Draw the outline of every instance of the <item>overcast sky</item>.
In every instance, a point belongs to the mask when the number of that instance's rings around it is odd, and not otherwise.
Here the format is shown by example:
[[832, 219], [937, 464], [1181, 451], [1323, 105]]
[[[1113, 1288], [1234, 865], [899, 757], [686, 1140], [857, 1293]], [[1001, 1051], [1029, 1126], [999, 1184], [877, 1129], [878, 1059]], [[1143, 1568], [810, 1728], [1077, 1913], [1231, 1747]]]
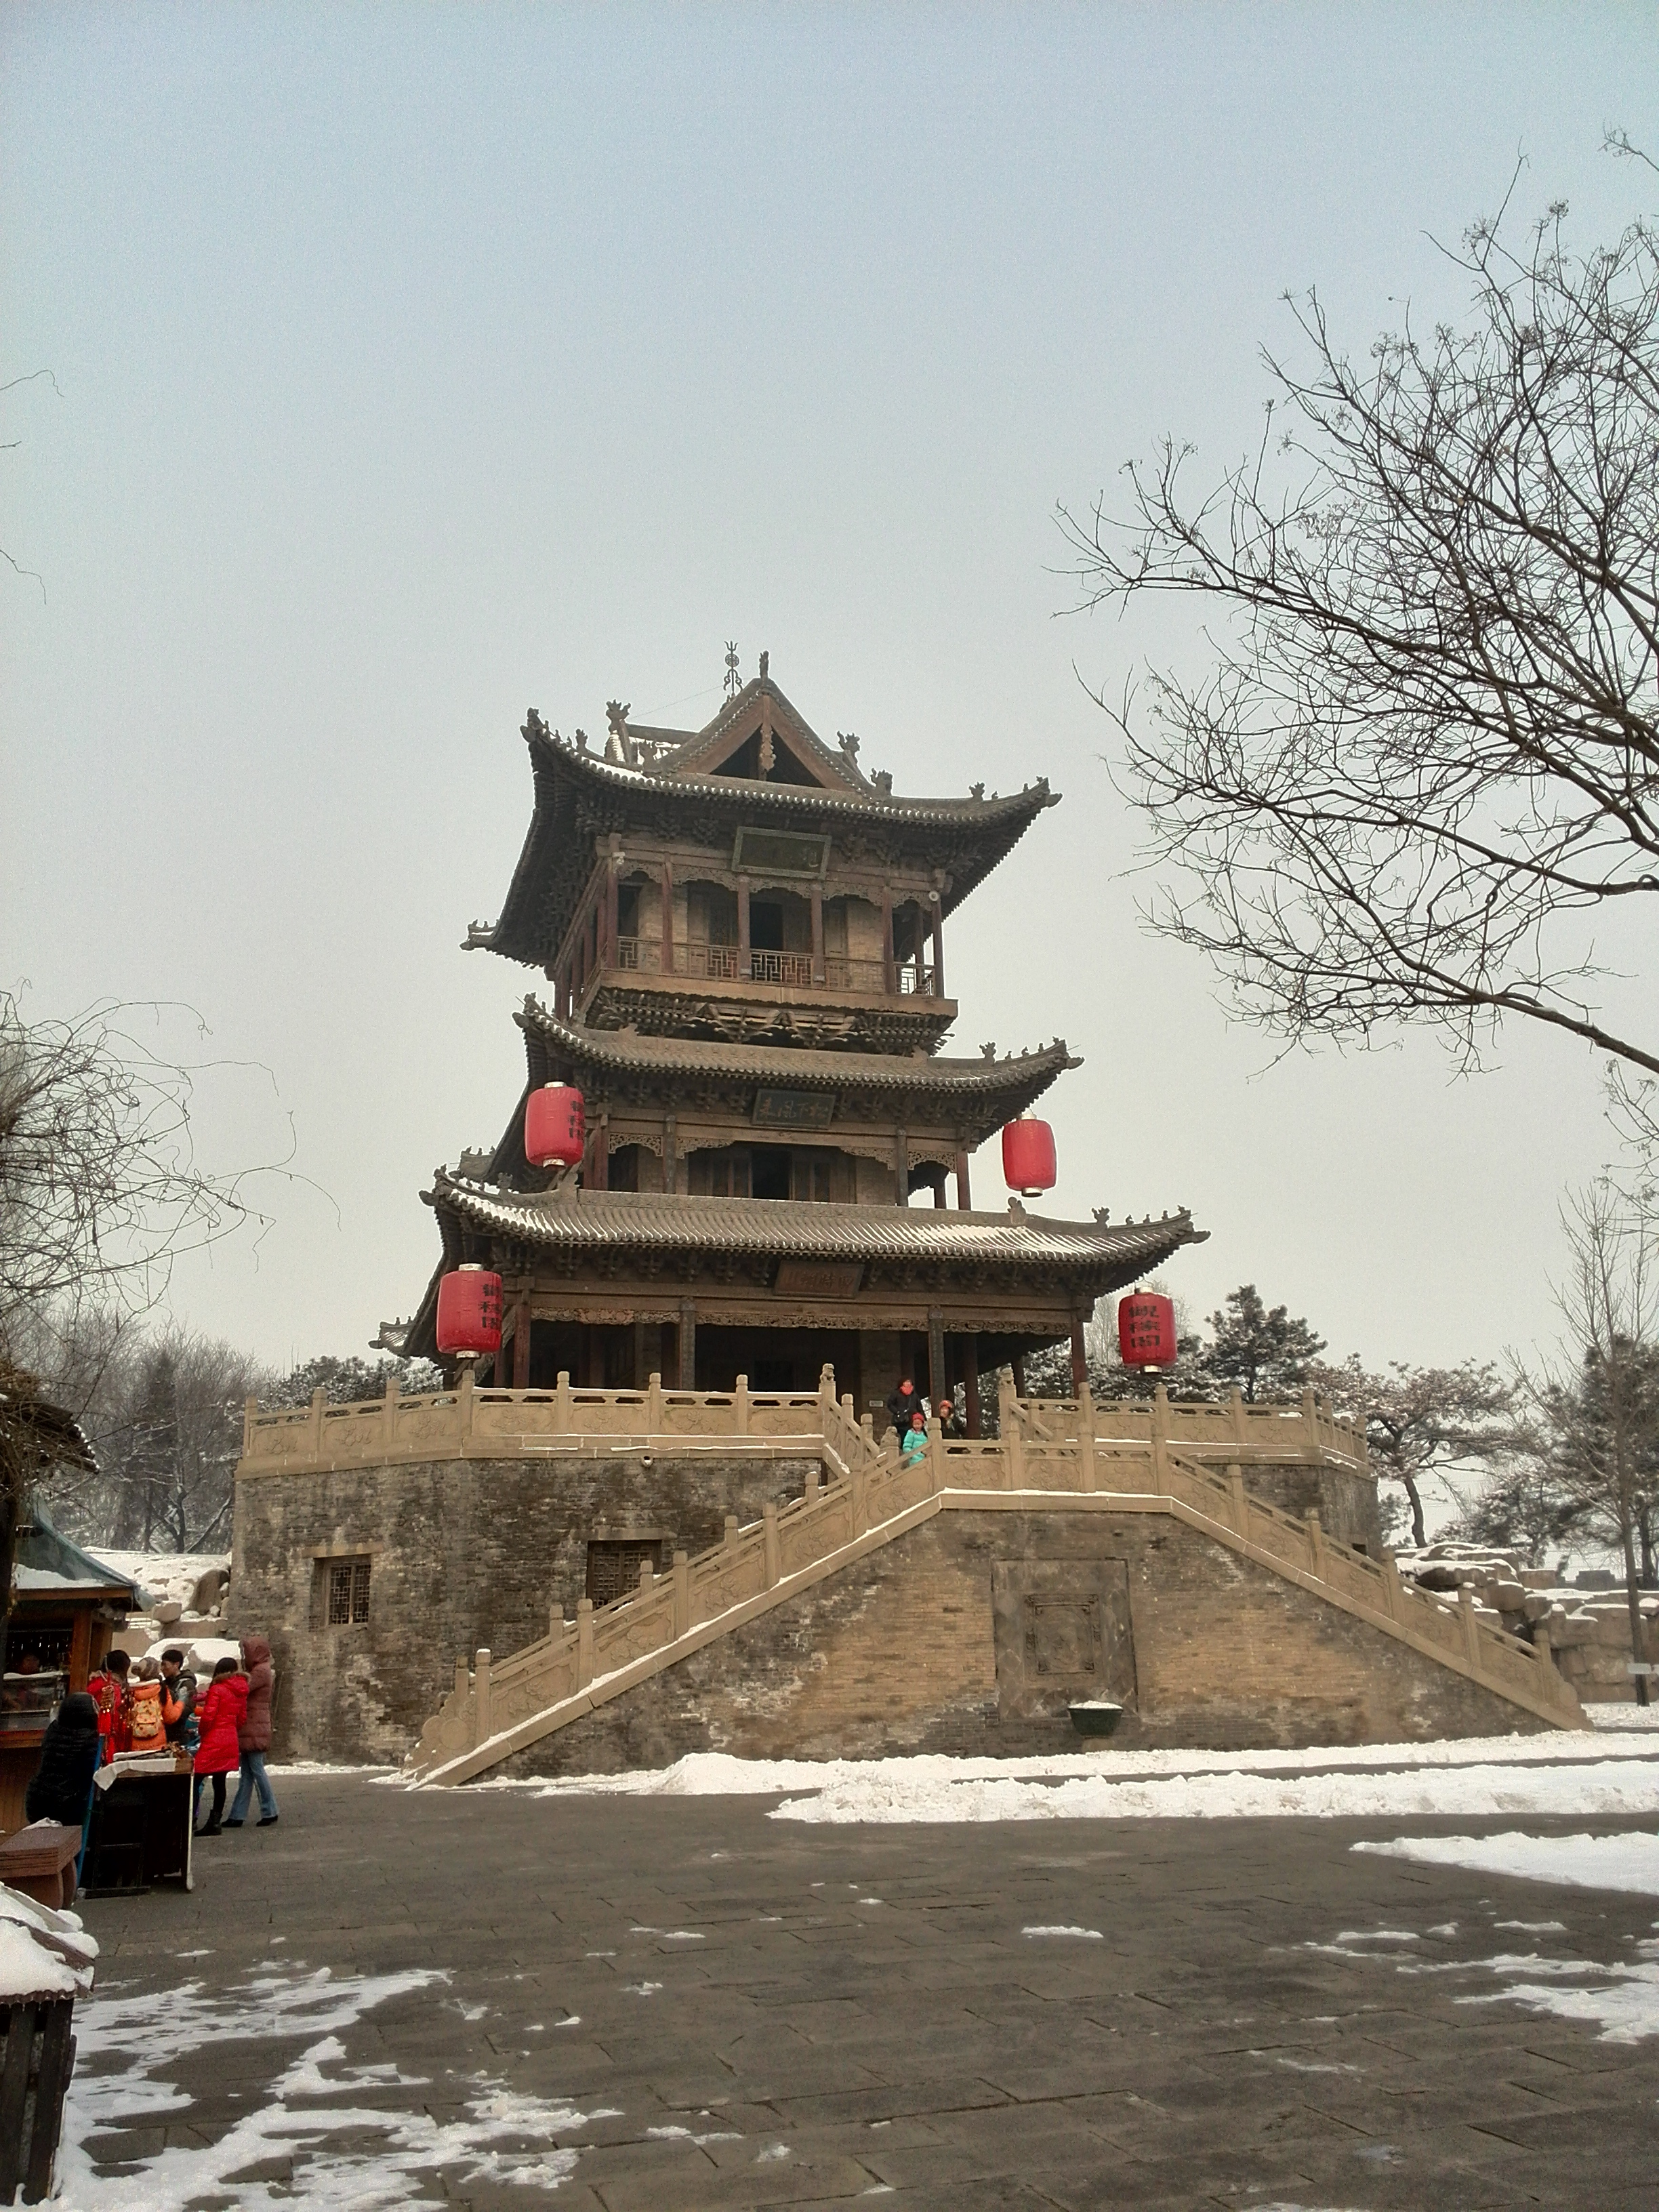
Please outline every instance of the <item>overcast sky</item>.
[[[1460, 1083], [1430, 1037], [1371, 1055], [1287, 1058], [1226, 1018], [1203, 960], [1141, 933], [1129, 868], [1137, 841], [1098, 758], [1110, 735], [1079, 678], [1117, 690], [1139, 651], [1194, 652], [1193, 608], [1149, 628], [1070, 617], [1055, 502], [1084, 503], [1168, 430], [1218, 471], [1260, 433], [1262, 343], [1291, 343], [1282, 294], [1316, 284], [1354, 349], [1403, 313], [1455, 314], [1464, 295], [1434, 246], [1499, 203], [1521, 153], [1522, 213], [1565, 198], [1578, 241], [1611, 236], [1654, 192], [1600, 140], [1659, 115], [1651, 7], [938, 9], [170, 8], [11, 5], [0, 14], [0, 380], [52, 370], [0, 398], [0, 545], [43, 580], [0, 574], [0, 975], [42, 1016], [106, 997], [187, 1002], [211, 1030], [198, 1108], [204, 1156], [220, 1167], [292, 1156], [308, 1183], [264, 1180], [270, 1233], [179, 1271], [173, 1300], [186, 1319], [279, 1359], [362, 1348], [382, 1317], [411, 1310], [437, 1255], [421, 1190], [434, 1164], [500, 1134], [524, 1075], [511, 1010], [540, 978], [458, 944], [498, 910], [529, 817], [525, 708], [599, 732], [611, 696], [646, 720], [699, 725], [716, 706], [728, 636], [828, 735], [851, 729], [900, 791], [958, 793], [1047, 776], [1064, 795], [947, 933], [961, 1051], [1065, 1037], [1086, 1062], [1052, 1092], [1064, 1214], [1191, 1207], [1212, 1237], [1168, 1273], [1200, 1312], [1244, 1279], [1314, 1320], [1338, 1352], [1438, 1362], [1550, 1337], [1559, 1194], [1608, 1156], [1594, 1063], [1570, 1043], [1510, 1036], [1492, 1073]], [[977, 1202], [1003, 1202], [994, 1147], [976, 1165]]]

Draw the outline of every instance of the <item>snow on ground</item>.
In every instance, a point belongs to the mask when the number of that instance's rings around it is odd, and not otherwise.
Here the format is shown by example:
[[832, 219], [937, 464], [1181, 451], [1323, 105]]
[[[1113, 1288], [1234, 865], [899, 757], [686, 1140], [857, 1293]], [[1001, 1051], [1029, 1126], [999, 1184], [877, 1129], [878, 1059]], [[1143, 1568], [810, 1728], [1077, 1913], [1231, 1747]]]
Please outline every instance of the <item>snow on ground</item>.
[[1632, 1735], [1614, 1741], [1589, 1730], [1419, 1743], [1228, 1753], [1102, 1749], [1005, 1760], [926, 1755], [866, 1761], [745, 1760], [719, 1753], [691, 1754], [667, 1768], [540, 1781], [477, 1783], [473, 1788], [516, 1790], [546, 1797], [590, 1795], [782, 1796], [771, 1817], [825, 1823], [961, 1821], [1115, 1817], [1389, 1817], [1429, 1814], [1602, 1815], [1647, 1812], [1659, 1805], [1659, 1740]]
[[[388, 2064], [349, 2065], [338, 2033], [388, 2000], [445, 1984], [447, 1974], [426, 1970], [368, 1976], [308, 1973], [298, 1962], [269, 1966], [234, 1989], [209, 1994], [199, 1982], [136, 1996], [113, 1990], [76, 2005], [77, 2063], [66, 2103], [57, 2202], [61, 2212], [179, 2212], [206, 2199], [247, 2207], [301, 2204], [314, 2212], [397, 2212], [426, 2194], [425, 2179], [435, 2167], [453, 2194], [474, 2185], [512, 2183], [555, 2190], [576, 2169], [579, 2149], [551, 2146], [613, 2112], [589, 2112], [513, 2091], [501, 2080], [473, 2075], [431, 2099], [449, 2118], [434, 2118], [419, 2094], [432, 2086]], [[192, 2099], [168, 2076], [186, 2075], [202, 2051], [222, 2041], [287, 2038], [304, 2045], [250, 2101], [256, 2105], [215, 2142], [179, 2140], [145, 2154], [159, 2130], [138, 2136], [136, 2161], [105, 2176], [95, 2171], [102, 2132], [160, 2119], [179, 2132]], [[293, 2161], [292, 2183], [237, 2179], [259, 2165]], [[105, 2154], [134, 2158], [134, 2144], [105, 2135]]]
[[1659, 1896], [1659, 1832], [1535, 1836], [1513, 1831], [1481, 1838], [1464, 1836], [1400, 1838], [1391, 1842], [1360, 1842], [1352, 1847], [1356, 1852], [1404, 1857], [1425, 1863], [1454, 1866], [1562, 1885]]
[[[1601, 2039], [1629, 2044], [1659, 2035], [1659, 1942], [1644, 1941], [1634, 1945], [1635, 1959], [1608, 1962], [1505, 1951], [1481, 1959], [1447, 1959], [1431, 1955], [1427, 1947], [1404, 1956], [1370, 1948], [1385, 1938], [1398, 1943], [1405, 1930], [1344, 1931], [1329, 1942], [1312, 1942], [1307, 1948], [1403, 1977], [1436, 1976], [1492, 1978], [1504, 1985], [1457, 1996], [1456, 2003], [1471, 2006], [1510, 2003], [1598, 2027]], [[1536, 1858], [1539, 1865], [1526, 1870], [1528, 1879], [1571, 1880], [1576, 1877], [1541, 1871], [1551, 1849], [1561, 1844], [1595, 1846], [1623, 1843], [1623, 1838], [1535, 1838], [1516, 1832], [1504, 1838], [1432, 1839], [1478, 1854], [1494, 1844], [1512, 1845], [1516, 1860]], [[1477, 1867], [1480, 1872], [1522, 1872], [1520, 1866], [1498, 1865], [1485, 1857], [1464, 1856], [1451, 1862]], [[1422, 1839], [1403, 1839], [1396, 1845], [1358, 1845], [1356, 1849], [1392, 1851], [1419, 1857]], [[1455, 1923], [1424, 1931], [1425, 1937], [1449, 1940], [1457, 1934]], [[1545, 1923], [1528, 1932], [1565, 1933], [1559, 1923]], [[1514, 1929], [1524, 1923], [1500, 1920], [1498, 1929]], [[1571, 1852], [1559, 1856], [1560, 1865], [1572, 1863]], [[1413, 1933], [1413, 1946], [1424, 1940]]]
[[1594, 1729], [1601, 1732], [1659, 1730], [1659, 1705], [1638, 1706], [1633, 1703], [1585, 1705], [1583, 1710]]

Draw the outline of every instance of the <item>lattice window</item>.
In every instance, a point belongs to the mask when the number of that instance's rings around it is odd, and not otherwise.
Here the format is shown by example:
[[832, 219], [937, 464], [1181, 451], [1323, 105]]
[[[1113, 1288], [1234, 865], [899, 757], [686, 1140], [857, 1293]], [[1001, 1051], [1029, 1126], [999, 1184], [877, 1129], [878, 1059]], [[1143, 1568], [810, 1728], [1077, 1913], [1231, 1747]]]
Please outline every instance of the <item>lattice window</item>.
[[371, 1562], [367, 1557], [334, 1560], [328, 1564], [327, 1622], [329, 1626], [359, 1625], [368, 1620]]

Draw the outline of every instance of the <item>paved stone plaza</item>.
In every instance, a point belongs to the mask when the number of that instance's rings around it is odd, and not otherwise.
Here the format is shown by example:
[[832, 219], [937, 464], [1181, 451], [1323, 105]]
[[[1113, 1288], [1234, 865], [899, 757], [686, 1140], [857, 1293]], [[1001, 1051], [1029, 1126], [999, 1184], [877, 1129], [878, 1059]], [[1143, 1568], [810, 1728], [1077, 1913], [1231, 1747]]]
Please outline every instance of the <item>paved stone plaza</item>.
[[1506, 1821], [1056, 1821], [941, 1827], [825, 1827], [768, 1819], [768, 1799], [535, 1797], [523, 1790], [407, 1794], [380, 1781], [344, 1776], [282, 1779], [283, 1822], [201, 1844], [196, 1891], [87, 1905], [104, 1954], [76, 2091], [64, 2191], [70, 2212], [298, 2203], [360, 2207], [414, 2202], [614, 2212], [814, 2203], [890, 2192], [901, 2202], [953, 2206], [1659, 2207], [1659, 2039], [1609, 2038], [1607, 2003], [1570, 2019], [1506, 1993], [1560, 1990], [1548, 1960], [1625, 1966], [1654, 1935], [1655, 1900], [1354, 1854], [1357, 1838], [1516, 1827]]

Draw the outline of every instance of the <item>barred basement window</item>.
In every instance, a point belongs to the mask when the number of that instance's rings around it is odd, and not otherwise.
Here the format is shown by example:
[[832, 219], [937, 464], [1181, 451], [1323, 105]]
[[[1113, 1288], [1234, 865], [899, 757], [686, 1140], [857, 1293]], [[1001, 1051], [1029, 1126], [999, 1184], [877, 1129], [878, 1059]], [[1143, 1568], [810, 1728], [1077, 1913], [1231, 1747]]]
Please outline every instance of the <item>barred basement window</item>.
[[332, 1561], [328, 1564], [328, 1594], [327, 1620], [330, 1626], [367, 1623], [369, 1614], [370, 1560], [365, 1557]]

